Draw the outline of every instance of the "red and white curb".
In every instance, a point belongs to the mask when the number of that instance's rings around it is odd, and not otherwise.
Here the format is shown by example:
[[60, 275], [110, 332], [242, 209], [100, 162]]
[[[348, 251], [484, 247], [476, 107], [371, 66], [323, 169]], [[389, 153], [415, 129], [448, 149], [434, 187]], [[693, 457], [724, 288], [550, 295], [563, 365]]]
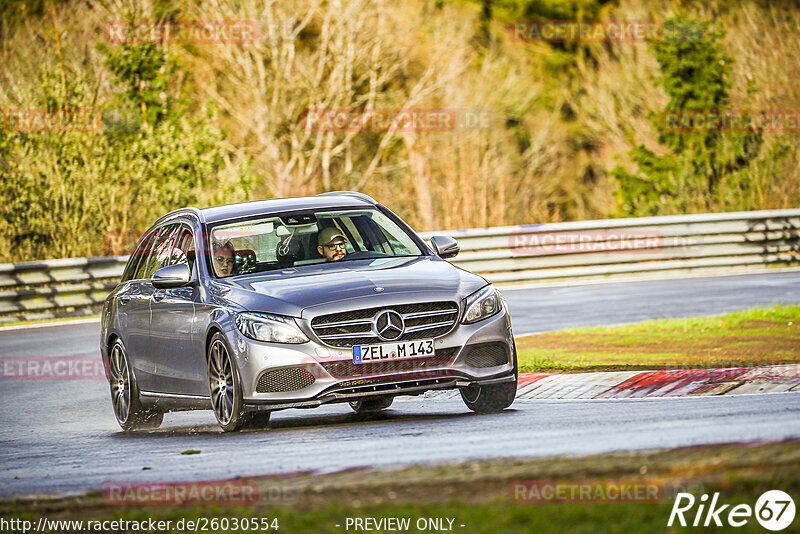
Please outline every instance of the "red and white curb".
[[745, 367], [714, 369], [692, 369], [682, 370], [556, 374], [520, 373], [517, 397], [523, 399], [592, 399], [703, 396], [800, 391], [800, 364], [790, 364], [762, 367]]
[[[759, 367], [746, 367], [711, 369], [579, 373], [559, 374], [537, 373], [519, 373], [517, 399], [595, 399], [672, 397], [775, 393], [795, 391], [800, 393], [800, 363]], [[458, 395], [458, 391], [448, 391], [435, 394], [449, 398]]]

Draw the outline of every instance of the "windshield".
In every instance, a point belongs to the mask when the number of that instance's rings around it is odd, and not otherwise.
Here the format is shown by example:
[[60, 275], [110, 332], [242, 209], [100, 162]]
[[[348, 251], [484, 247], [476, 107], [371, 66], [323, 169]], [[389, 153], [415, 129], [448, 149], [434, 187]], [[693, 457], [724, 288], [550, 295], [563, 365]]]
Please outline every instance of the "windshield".
[[365, 259], [419, 256], [424, 253], [411, 237], [391, 219], [376, 209], [351, 209], [347, 210], [278, 214], [238, 222], [218, 224], [211, 229], [210, 236], [212, 272], [216, 277], [224, 277], [331, 262]]

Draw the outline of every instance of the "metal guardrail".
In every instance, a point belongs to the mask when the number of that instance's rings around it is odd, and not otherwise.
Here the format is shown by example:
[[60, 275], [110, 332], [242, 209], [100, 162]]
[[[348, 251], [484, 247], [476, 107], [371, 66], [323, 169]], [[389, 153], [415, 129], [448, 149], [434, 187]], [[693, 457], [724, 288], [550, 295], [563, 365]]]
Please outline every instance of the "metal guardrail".
[[[448, 235], [458, 239], [461, 251], [452, 263], [483, 275], [492, 282], [502, 285], [597, 279], [753, 269], [800, 265], [800, 209], [585, 221], [421, 233], [427, 241], [434, 235]], [[118, 283], [128, 256], [68, 259], [16, 264], [0, 264], [0, 322], [15, 320], [92, 314], [98, 311], [106, 295]]]
[[0, 323], [16, 320], [38, 319], [71, 316], [90, 315], [98, 312], [106, 296], [117, 284], [126, 264], [128, 256], [63, 259], [13, 264], [0, 264]]
[[458, 240], [462, 252], [452, 261], [456, 265], [481, 274], [494, 283], [507, 285], [568, 280], [695, 273], [800, 265], [800, 209], [777, 210], [585, 221], [426, 233], [421, 235], [428, 240], [433, 235], [450, 235]]

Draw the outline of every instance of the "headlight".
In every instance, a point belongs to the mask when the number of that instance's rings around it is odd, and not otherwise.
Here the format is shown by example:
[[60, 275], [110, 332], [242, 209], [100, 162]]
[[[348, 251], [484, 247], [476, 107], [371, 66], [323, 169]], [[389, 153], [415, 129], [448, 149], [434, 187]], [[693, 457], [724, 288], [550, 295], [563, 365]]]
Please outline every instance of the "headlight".
[[239, 313], [236, 319], [236, 323], [239, 330], [246, 336], [253, 339], [263, 341], [281, 343], [304, 343], [309, 341], [308, 339], [298, 327], [294, 319], [277, 315], [258, 313]]
[[465, 300], [465, 312], [462, 323], [467, 324], [474, 323], [497, 314], [503, 309], [502, 301], [500, 295], [492, 284], [487, 286], [469, 296]]

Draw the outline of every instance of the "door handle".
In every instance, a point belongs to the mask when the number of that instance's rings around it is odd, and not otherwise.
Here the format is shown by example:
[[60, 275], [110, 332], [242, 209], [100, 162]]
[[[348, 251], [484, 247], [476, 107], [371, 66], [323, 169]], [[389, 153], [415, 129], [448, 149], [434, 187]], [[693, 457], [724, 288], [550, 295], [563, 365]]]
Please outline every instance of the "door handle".
[[131, 298], [129, 294], [124, 294], [120, 296], [119, 299], [120, 304], [124, 305], [130, 302]]
[[153, 301], [158, 302], [162, 300], [165, 296], [166, 295], [165, 291], [161, 290], [158, 290], [153, 293], [152, 299], [153, 297]]

